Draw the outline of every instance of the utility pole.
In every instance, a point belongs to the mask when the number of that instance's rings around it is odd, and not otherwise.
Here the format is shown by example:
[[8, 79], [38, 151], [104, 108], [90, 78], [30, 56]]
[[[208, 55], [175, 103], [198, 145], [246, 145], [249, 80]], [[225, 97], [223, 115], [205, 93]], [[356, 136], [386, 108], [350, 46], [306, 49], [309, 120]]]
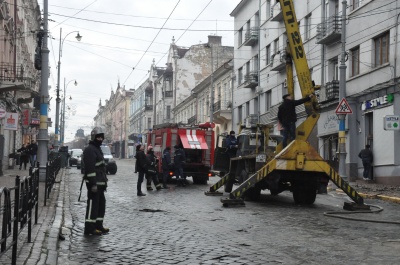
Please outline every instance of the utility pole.
[[210, 116], [209, 114], [210, 123], [213, 123], [213, 119], [214, 105], [214, 86], [213, 82], [214, 82], [213, 74], [214, 70], [213, 63], [213, 46], [210, 42], [211, 56], [211, 75], [210, 88], [211, 92], [210, 97]]
[[[341, 62], [339, 68], [340, 73], [339, 90], [339, 101], [346, 97], [346, 58], [345, 60], [346, 54], [346, 16], [347, 0], [342, 0], [342, 17], [341, 21], [342, 25], [341, 40]], [[339, 124], [338, 144], [339, 166], [339, 174], [343, 179], [347, 180], [346, 169], [346, 158], [347, 154], [346, 149], [346, 133], [345, 128], [346, 114], [338, 114]]]
[[42, 58], [41, 71], [40, 103], [40, 121], [39, 134], [37, 139], [38, 143], [38, 151], [39, 173], [39, 181], [46, 181], [46, 166], [48, 158], [48, 118], [48, 103], [49, 99], [48, 86], [49, 69], [48, 64], [49, 53], [48, 44], [48, 0], [44, 0], [43, 5], [44, 5], [43, 28], [44, 33], [43, 37], [43, 41], [41, 49]]
[[60, 71], [61, 61], [60, 63], [61, 58], [62, 40], [61, 42], [62, 32], [62, 28], [60, 28], [60, 33], [59, 52], [58, 64], [57, 71], [58, 69], [57, 80], [57, 88], [56, 93], [57, 91], [56, 104], [56, 108], [55, 127], [55, 140], [54, 147], [57, 152], [58, 150], [60, 137], [59, 139], [59, 126], [60, 100], [61, 102], [60, 95]]

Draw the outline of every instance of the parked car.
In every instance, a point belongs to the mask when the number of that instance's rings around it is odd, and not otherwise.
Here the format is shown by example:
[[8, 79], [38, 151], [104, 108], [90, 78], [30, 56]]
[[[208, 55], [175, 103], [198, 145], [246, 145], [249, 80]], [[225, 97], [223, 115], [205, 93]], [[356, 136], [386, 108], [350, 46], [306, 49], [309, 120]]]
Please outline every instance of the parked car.
[[[112, 175], [116, 174], [117, 170], [117, 165], [112, 153], [109, 147], [105, 145], [102, 145], [101, 147], [102, 153], [103, 151], [104, 159], [106, 164], [106, 168], [107, 174], [111, 174]], [[84, 172], [83, 153], [80, 157], [79, 163], [79, 167], [81, 170], [82, 175]]]
[[77, 165], [78, 156], [79, 158], [82, 155], [83, 151], [82, 149], [71, 149], [70, 154], [69, 162], [69, 166], [72, 167], [73, 165]]

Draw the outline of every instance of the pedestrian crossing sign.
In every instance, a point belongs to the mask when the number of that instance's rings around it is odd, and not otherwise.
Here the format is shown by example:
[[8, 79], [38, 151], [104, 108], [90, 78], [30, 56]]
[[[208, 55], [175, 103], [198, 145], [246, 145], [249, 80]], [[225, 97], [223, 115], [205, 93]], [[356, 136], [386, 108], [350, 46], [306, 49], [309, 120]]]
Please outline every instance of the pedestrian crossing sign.
[[343, 99], [341, 101], [336, 109], [335, 113], [338, 114], [351, 114], [353, 113], [351, 108], [350, 107], [350, 106], [345, 98], [341, 98]]

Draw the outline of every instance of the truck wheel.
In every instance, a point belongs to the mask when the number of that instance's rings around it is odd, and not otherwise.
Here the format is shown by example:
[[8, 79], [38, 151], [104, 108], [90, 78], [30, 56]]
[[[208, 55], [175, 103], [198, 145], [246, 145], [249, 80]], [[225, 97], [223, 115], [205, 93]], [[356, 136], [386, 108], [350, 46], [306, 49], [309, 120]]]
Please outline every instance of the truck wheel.
[[112, 175], [116, 174], [117, 170], [111, 170], [108, 172]]
[[243, 194], [244, 198], [246, 198], [252, 201], [257, 201], [260, 197], [261, 192], [261, 188], [257, 187], [251, 187]]
[[293, 191], [293, 198], [296, 204], [303, 204], [310, 205], [314, 203], [316, 198], [316, 190], [312, 189], [297, 189]]

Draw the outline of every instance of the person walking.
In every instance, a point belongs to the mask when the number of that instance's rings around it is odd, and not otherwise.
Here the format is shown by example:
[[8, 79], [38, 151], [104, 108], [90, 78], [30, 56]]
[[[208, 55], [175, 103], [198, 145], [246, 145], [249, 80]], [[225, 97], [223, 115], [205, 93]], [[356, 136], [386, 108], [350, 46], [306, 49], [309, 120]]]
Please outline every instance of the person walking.
[[26, 167], [29, 160], [29, 156], [28, 149], [26, 144], [23, 144], [21, 148], [16, 151], [19, 152], [20, 152], [20, 163], [19, 170], [21, 170], [22, 166], [23, 164], [24, 166], [24, 170], [26, 170]]
[[238, 146], [238, 141], [236, 137], [235, 138], [235, 133], [234, 131], [230, 131], [230, 134], [226, 137], [225, 141], [227, 149], [227, 153], [230, 158], [231, 158], [235, 157], [237, 152]]
[[139, 143], [136, 147], [136, 152], [135, 156], [136, 160], [135, 168], [137, 173], [138, 173], [137, 190], [137, 196], [147, 196], [141, 190], [142, 183], [143, 181], [148, 168], [148, 161], [146, 156], [144, 152], [144, 146], [140, 144]]
[[171, 162], [171, 156], [170, 152], [171, 150], [171, 146], [170, 148], [169, 146], [164, 149], [162, 159], [163, 180], [163, 188], [165, 189], [169, 188], [167, 185], [167, 183], [169, 175], [170, 170], [173, 165]]
[[85, 217], [84, 235], [101, 235], [109, 232], [109, 228], [105, 228], [103, 225], [104, 216], [105, 216], [106, 201], [104, 193], [107, 188], [107, 184], [108, 180], [106, 174], [106, 166], [101, 148], [100, 147], [104, 139], [104, 133], [101, 127], [95, 127], [91, 132], [91, 140], [83, 153], [83, 158], [85, 167], [84, 170], [84, 181], [86, 182], [87, 192], [87, 205]]
[[174, 156], [174, 160], [175, 174], [177, 181], [177, 186], [181, 186], [184, 187], [187, 185], [186, 178], [183, 171], [183, 165], [185, 164], [186, 158], [185, 153], [183, 149], [181, 149], [179, 145], [175, 145], [174, 148], [175, 149]]
[[154, 151], [152, 146], [150, 144], [148, 147], [147, 155], [146, 155], [148, 162], [148, 169], [146, 173], [146, 186], [148, 191], [153, 190], [152, 185], [152, 180], [157, 190], [161, 190], [161, 185], [158, 180], [158, 165], [159, 159], [154, 155]]
[[373, 154], [371, 150], [370, 149], [370, 145], [366, 144], [365, 149], [362, 149], [358, 155], [359, 158], [361, 158], [364, 170], [363, 173], [363, 179], [366, 180], [372, 180], [372, 178], [370, 175], [372, 166], [373, 158]]
[[293, 141], [296, 137], [295, 132], [296, 134], [296, 125], [297, 117], [295, 107], [309, 101], [315, 96], [312, 94], [302, 99], [297, 100], [293, 100], [291, 94], [286, 94], [282, 97], [284, 102], [279, 106], [278, 111], [278, 120], [281, 124], [283, 128], [283, 148], [287, 147], [288, 141]]
[[38, 147], [35, 141], [32, 140], [30, 145], [28, 145], [27, 149], [29, 154], [31, 167], [35, 167], [36, 160], [37, 156]]

